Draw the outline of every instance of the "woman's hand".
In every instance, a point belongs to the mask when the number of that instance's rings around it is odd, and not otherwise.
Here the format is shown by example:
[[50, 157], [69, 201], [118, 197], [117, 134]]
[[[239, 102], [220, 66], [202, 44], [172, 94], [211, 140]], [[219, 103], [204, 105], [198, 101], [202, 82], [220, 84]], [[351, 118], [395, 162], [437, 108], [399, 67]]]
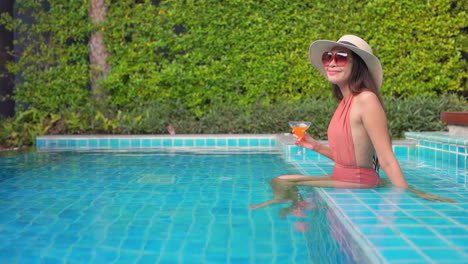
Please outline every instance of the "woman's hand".
[[411, 187], [408, 187], [407, 190], [409, 190], [411, 192], [424, 199], [432, 201], [438, 201], [451, 203], [455, 203], [457, 202], [451, 199], [438, 196], [422, 192]]
[[296, 135], [295, 138], [295, 143], [296, 145], [316, 152], [319, 146], [319, 142], [314, 139], [305, 131], [304, 132], [304, 137], [300, 140]]

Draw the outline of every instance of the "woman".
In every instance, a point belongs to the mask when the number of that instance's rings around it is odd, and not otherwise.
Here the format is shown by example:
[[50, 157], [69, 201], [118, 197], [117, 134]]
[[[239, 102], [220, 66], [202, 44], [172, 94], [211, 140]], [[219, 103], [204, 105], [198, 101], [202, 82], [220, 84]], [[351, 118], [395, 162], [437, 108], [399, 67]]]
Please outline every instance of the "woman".
[[453, 200], [421, 192], [409, 187], [398, 162], [393, 152], [383, 105], [379, 92], [383, 78], [383, 72], [380, 62], [377, 57], [373, 55], [371, 47], [362, 39], [353, 35], [345, 35], [336, 42], [324, 40], [315, 41], [309, 48], [309, 57], [312, 65], [333, 84], [333, 93], [340, 103], [329, 125], [328, 132], [329, 147], [314, 140], [307, 132], [302, 140], [296, 140], [297, 145], [317, 152], [335, 161], [333, 174], [324, 176], [284, 175], [271, 180], [275, 199], [259, 204], [250, 206], [251, 210], [278, 203], [289, 203], [298, 204], [301, 200], [296, 186], [308, 186], [330, 188], [375, 188], [387, 184], [384, 179], [379, 178], [378, 171], [379, 163], [393, 185], [408, 190], [421, 197], [429, 200], [438, 201], [454, 202]]

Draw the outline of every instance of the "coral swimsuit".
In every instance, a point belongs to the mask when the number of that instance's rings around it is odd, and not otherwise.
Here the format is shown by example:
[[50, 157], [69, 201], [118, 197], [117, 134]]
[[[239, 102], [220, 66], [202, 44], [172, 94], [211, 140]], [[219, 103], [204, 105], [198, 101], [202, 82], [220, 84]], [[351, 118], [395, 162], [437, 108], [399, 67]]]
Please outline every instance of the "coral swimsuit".
[[361, 167], [357, 166], [355, 151], [350, 122], [350, 118], [351, 108], [354, 97], [355, 96], [351, 95], [347, 100], [343, 99], [336, 110], [328, 128], [328, 138], [331, 150], [335, 163], [332, 178], [339, 181], [357, 183], [369, 185], [376, 187], [379, 183], [379, 176], [377, 171], [372, 168]]

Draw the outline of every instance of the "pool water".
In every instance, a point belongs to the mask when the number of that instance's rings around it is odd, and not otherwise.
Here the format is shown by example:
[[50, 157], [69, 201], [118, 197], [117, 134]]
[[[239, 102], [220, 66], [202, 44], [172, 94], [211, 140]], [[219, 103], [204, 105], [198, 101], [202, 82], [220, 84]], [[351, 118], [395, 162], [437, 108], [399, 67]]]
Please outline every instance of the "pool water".
[[314, 191], [308, 188], [300, 189], [305, 199], [315, 206], [295, 211], [291, 215], [281, 216], [277, 213], [287, 205], [277, 205], [252, 211], [248, 209], [249, 205], [271, 199], [273, 194], [268, 183], [274, 176], [301, 173], [294, 164], [286, 163], [276, 150], [248, 151], [233, 151], [195, 150], [163, 151], [159, 150], [69, 151], [32, 152], [0, 157], [0, 263], [358, 263], [362, 263], [359, 250], [346, 233], [334, 214]]

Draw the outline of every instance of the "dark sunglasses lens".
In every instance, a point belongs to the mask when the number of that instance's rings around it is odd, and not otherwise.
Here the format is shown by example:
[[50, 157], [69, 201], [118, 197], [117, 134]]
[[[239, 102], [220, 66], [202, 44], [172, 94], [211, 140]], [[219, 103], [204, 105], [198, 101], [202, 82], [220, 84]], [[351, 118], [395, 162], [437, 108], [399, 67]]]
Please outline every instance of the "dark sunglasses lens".
[[332, 59], [332, 53], [330, 52], [324, 52], [322, 55], [322, 63], [326, 66], [328, 66], [330, 63]]
[[343, 52], [339, 52], [337, 53], [336, 53], [334, 57], [335, 57], [335, 61], [337, 65], [338, 66], [342, 66], [346, 65], [347, 61], [347, 56], [348, 54]]

